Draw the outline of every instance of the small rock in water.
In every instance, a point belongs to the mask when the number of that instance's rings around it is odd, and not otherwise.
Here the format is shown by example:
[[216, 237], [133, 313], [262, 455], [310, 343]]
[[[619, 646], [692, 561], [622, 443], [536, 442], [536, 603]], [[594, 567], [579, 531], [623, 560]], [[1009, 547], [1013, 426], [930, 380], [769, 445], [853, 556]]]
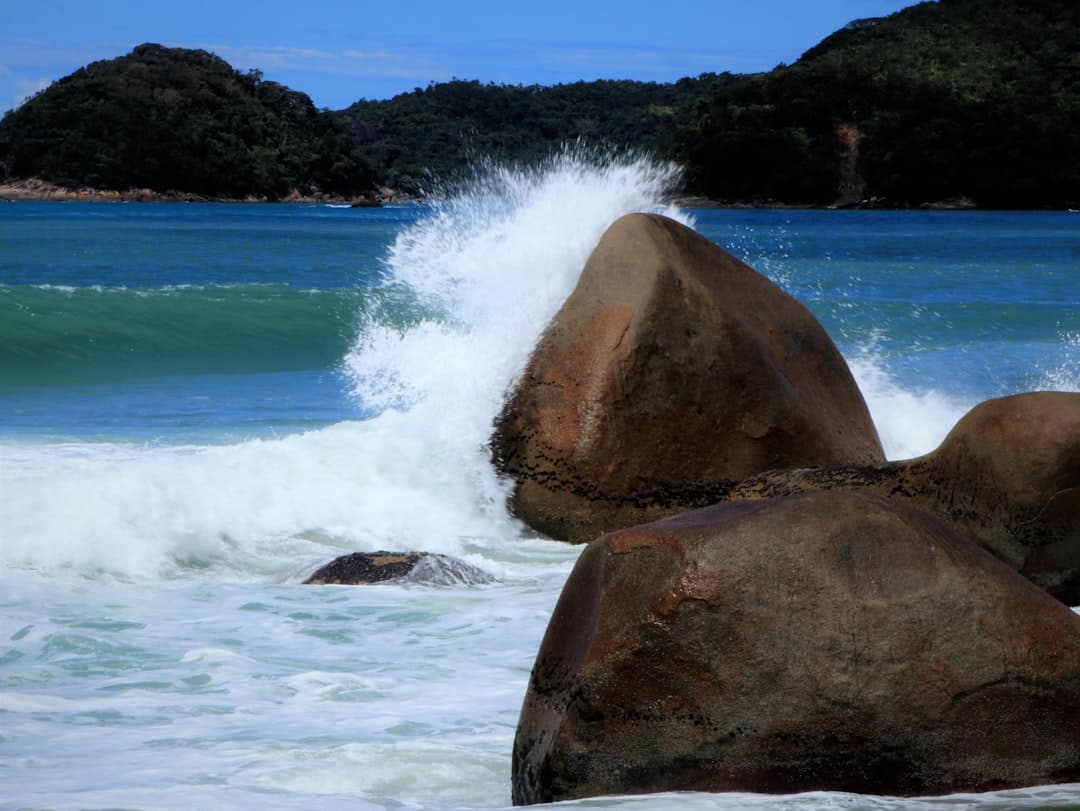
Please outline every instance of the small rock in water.
[[319, 569], [305, 580], [303, 584], [320, 585], [328, 584], [349, 585], [369, 584], [395, 580], [405, 580], [436, 585], [474, 585], [494, 582], [494, 578], [482, 570], [458, 559], [443, 555], [428, 553], [403, 553], [378, 551], [371, 553], [353, 553], [339, 557]]

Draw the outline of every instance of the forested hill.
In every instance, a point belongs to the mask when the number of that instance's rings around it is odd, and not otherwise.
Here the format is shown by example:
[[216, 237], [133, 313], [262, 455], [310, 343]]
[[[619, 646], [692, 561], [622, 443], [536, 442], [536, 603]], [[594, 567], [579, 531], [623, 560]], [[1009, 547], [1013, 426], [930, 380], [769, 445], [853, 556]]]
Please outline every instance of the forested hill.
[[116, 189], [141, 188], [182, 191], [210, 196], [279, 198], [289, 193], [331, 192], [349, 196], [370, 189], [375, 176], [359, 148], [330, 113], [316, 109], [308, 96], [262, 78], [258, 72], [240, 73], [212, 53], [145, 44], [124, 57], [92, 63], [52, 85], [0, 120], [0, 179], [36, 177], [61, 185]]
[[889, 17], [852, 23], [807, 52], [797, 63], [734, 84], [696, 104], [682, 124], [675, 149], [690, 168], [689, 182], [708, 194], [822, 202], [834, 197], [845, 203], [876, 196], [898, 206], [964, 195], [987, 207], [1073, 206], [1080, 200], [1080, 6], [1076, 0], [941, 0], [917, 5]]
[[794, 64], [753, 75], [710, 74], [665, 85], [612, 80], [547, 87], [500, 86], [461, 81], [437, 84], [385, 101], [361, 101], [340, 113], [384, 182], [406, 188], [423, 187], [427, 171], [444, 177], [467, 163], [473, 153], [531, 160], [574, 138], [645, 149], [686, 166], [687, 191], [731, 201], [907, 206], [965, 197], [984, 207], [1076, 207], [1080, 197], [1080, 3], [1075, 0], [941, 0], [913, 6], [889, 17], [854, 22], [810, 50]]
[[211, 53], [144, 45], [117, 59], [94, 63], [61, 80], [0, 120], [0, 180], [35, 177], [66, 185], [187, 191], [211, 195], [280, 197], [292, 191], [358, 194], [377, 182], [411, 193], [433, 189], [433, 178], [451, 179], [480, 155], [523, 162], [539, 160], [569, 141], [646, 150], [685, 166], [686, 192], [734, 202], [907, 206], [966, 198], [983, 207], [1080, 207], [1080, 2], [1076, 0], [940, 0], [921, 3], [885, 18], [855, 21], [809, 50], [794, 64], [756, 75], [708, 74], [667, 84], [615, 81], [582, 82], [551, 87], [497, 85], [458, 80], [430, 85], [385, 101], [361, 101], [337, 113], [317, 110], [306, 95], [262, 79], [258, 72], [240, 73]]
[[648, 151], [659, 157], [670, 157], [676, 152], [676, 135], [686, 124], [695, 104], [710, 92], [737, 81], [733, 75], [686, 78], [672, 84], [645, 83], [626, 80], [581, 82], [550, 87], [499, 85], [460, 80], [434, 84], [386, 101], [360, 101], [338, 114], [352, 135], [364, 144], [365, 153], [387, 185], [411, 191], [422, 189], [435, 178], [451, 177], [476, 156], [530, 163], [550, 155], [566, 143], [580, 139], [598, 146], [625, 147]]

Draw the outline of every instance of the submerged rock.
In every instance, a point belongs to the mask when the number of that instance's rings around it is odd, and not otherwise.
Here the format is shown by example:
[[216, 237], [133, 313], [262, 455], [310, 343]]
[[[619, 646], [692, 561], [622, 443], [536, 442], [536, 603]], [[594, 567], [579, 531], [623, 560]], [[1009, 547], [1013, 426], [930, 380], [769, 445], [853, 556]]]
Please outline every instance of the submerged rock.
[[885, 461], [866, 405], [843, 358], [810, 312], [768, 280], [686, 226], [661, 216], [637, 214], [621, 218], [606, 232], [586, 264], [575, 290], [546, 330], [496, 424], [491, 447], [497, 468], [517, 481], [510, 507], [524, 522], [553, 538], [581, 542], [611, 530], [714, 502], [740, 480], [773, 468], [866, 465]]
[[963, 417], [936, 450], [918, 459], [856, 468], [772, 471], [744, 481], [732, 488], [725, 499], [764, 498], [817, 490], [864, 489], [928, 510], [1069, 605], [1080, 605], [1080, 393], [1034, 392], [982, 402]]
[[511, 784], [516, 805], [600, 795], [684, 790], [776, 792], [827, 790], [904, 795], [982, 791], [1080, 780], [1080, 617], [928, 512], [864, 491], [840, 491], [722, 504], [608, 535], [586, 548], [564, 587], [533, 668], [514, 743]]
[[482, 570], [458, 559], [443, 555], [428, 553], [399, 553], [380, 551], [371, 553], [353, 553], [339, 557], [319, 569], [303, 582], [307, 584], [316, 585], [332, 584], [356, 585], [406, 579], [410, 581], [438, 585], [475, 585], [493, 582], [493, 578]]

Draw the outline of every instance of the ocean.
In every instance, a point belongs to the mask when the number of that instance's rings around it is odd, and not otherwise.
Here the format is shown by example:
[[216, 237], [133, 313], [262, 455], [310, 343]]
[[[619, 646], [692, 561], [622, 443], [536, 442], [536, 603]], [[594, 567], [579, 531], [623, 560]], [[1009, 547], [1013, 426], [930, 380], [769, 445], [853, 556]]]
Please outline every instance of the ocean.
[[[541, 330], [566, 297], [603, 230], [623, 212], [660, 211], [691, 225], [783, 286], [816, 314], [853, 367], [891, 459], [931, 451], [968, 408], [989, 397], [1040, 389], [1080, 391], [1080, 214], [1060, 212], [689, 210], [664, 202], [677, 173], [644, 160], [565, 154], [532, 171], [487, 166], [435, 204], [362, 209], [328, 205], [0, 203], [0, 809], [490, 809], [510, 806], [510, 747], [530, 668], [555, 600], [581, 548], [544, 540], [506, 515], [506, 484], [495, 477], [485, 449], [493, 418]], [[578, 801], [566, 807], [642, 809], [888, 809], [1027, 808], [1080, 805], [1080, 784], [920, 800], [826, 793], [785, 796], [673, 794]], [[416, 581], [367, 587], [301, 586], [312, 569], [345, 552], [384, 550], [445, 552], [494, 576], [487, 586]]]

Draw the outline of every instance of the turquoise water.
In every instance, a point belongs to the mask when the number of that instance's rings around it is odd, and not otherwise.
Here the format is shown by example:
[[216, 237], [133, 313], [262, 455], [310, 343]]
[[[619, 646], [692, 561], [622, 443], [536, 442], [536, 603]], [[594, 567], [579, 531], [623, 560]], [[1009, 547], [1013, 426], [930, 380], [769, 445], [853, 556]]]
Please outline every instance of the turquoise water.
[[[326, 206], [19, 204], [0, 209], [0, 393], [10, 414], [0, 431], [57, 437], [232, 438], [313, 427], [369, 415], [364, 403], [348, 396], [342, 365], [360, 331], [374, 316], [401, 328], [417, 321], [421, 307], [406, 288], [385, 285], [387, 249], [398, 232], [426, 214], [421, 206], [353, 210]], [[917, 389], [930, 380], [935, 390], [967, 401], [1046, 386], [1053, 376], [1075, 373], [1080, 324], [1076, 269], [1080, 246], [1080, 216], [1066, 212], [853, 212], [701, 210], [693, 213], [698, 229], [777, 280], [812, 309], [851, 358], [871, 351], [898, 385]]]
[[340, 368], [367, 307], [393, 308], [395, 291], [382, 288], [380, 259], [397, 230], [416, 217], [414, 211], [396, 208], [362, 212], [318, 206], [19, 204], [0, 209], [0, 395], [14, 416], [2, 429], [49, 436], [154, 438], [242, 436], [321, 425], [358, 416], [358, 407], [342, 393]]
[[[643, 163], [594, 166], [568, 159], [537, 175], [501, 172], [437, 206], [354, 209], [307, 205], [95, 204], [10, 203], [0, 211], [0, 808], [501, 808], [509, 805], [509, 749], [532, 658], [559, 590], [579, 550], [532, 537], [504, 513], [505, 486], [490, 470], [484, 444], [503, 395], [605, 227], [628, 210], [660, 210], [684, 220], [783, 285], [819, 316], [854, 368], [891, 458], [930, 451], [967, 408], [988, 397], [1040, 388], [1080, 390], [1080, 214], [678, 210], [660, 204], [669, 171]], [[915, 801], [847, 795], [688, 795], [594, 800], [580, 807], [853, 809], [1010, 808], [1080, 803], [1080, 786]], [[451, 588], [421, 582], [357, 589], [297, 585], [315, 566], [343, 552], [384, 548], [441, 552], [462, 557], [497, 577], [495, 585]]]

